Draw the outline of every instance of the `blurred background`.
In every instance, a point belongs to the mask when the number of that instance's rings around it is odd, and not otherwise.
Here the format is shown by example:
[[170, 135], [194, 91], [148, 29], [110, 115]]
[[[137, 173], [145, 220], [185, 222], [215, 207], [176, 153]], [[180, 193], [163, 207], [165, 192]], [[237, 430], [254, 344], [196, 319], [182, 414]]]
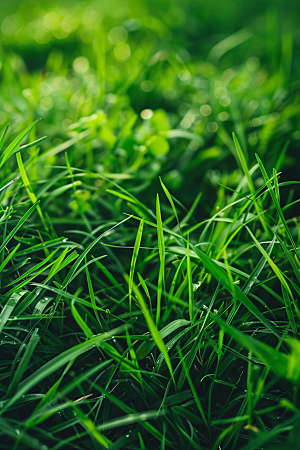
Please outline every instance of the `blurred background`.
[[[158, 190], [158, 175], [162, 175], [167, 186], [182, 201], [190, 204], [199, 190], [203, 190], [203, 208], [209, 210], [217, 200], [211, 193], [222, 184], [234, 188], [242, 176], [231, 137], [233, 130], [237, 135], [251, 167], [255, 162], [255, 152], [262, 157], [269, 170], [275, 166], [285, 171], [283, 177], [300, 179], [297, 158], [300, 141], [299, 106], [300, 9], [297, 0], [264, 1], [182, 0], [67, 0], [39, 2], [32, 0], [1, 0], [0, 21], [0, 128], [11, 122], [11, 137], [39, 117], [43, 118], [35, 129], [36, 137], [47, 136], [40, 148], [33, 147], [27, 151], [27, 164], [37, 162], [29, 171], [31, 182], [38, 182], [40, 175], [49, 176], [55, 173], [49, 166], [64, 164], [64, 151], [70, 149], [71, 165], [108, 176], [133, 192], [140, 193], [148, 189], [146, 201]], [[94, 196], [92, 190], [86, 187], [89, 196]], [[258, 176], [257, 185], [263, 182]], [[99, 184], [92, 189], [102, 189]]]

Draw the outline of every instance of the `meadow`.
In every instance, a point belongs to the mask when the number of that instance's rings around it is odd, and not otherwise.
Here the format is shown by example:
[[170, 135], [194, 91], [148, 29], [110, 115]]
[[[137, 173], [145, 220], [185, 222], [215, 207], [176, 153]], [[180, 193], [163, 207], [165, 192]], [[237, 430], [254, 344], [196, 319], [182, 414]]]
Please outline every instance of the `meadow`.
[[300, 321], [300, 218], [299, 214], [300, 68], [299, 4], [294, 0], [256, 1], [110, 0], [69, 1], [1, 0], [0, 21], [0, 334], [0, 448], [4, 450], [130, 449], [135, 450], [272, 450], [299, 449]]

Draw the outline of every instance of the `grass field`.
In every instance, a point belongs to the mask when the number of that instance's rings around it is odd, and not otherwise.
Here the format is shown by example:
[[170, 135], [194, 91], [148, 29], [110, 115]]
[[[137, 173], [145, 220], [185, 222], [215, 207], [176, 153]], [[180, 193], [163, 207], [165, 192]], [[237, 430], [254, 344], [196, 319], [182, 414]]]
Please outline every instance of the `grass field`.
[[299, 104], [300, 72], [297, 62], [300, 55], [299, 9], [296, 1], [258, 2], [140, 0], [36, 2], [2, 0], [0, 15], [0, 149], [1, 184], [0, 243], [0, 450], [69, 450], [73, 449], [192, 450], [271, 450], [300, 449], [300, 363], [300, 276], [299, 155], [300, 135]]

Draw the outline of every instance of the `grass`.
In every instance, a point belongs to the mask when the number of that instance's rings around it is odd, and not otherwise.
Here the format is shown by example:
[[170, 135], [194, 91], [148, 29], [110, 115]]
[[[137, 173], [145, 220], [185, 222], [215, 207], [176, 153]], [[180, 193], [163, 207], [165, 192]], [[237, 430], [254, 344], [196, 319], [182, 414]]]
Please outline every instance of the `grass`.
[[[299, 310], [300, 278], [297, 150], [299, 141], [298, 67], [294, 63], [299, 44], [292, 45], [293, 12], [281, 23], [268, 1], [259, 14], [250, 8], [246, 24], [234, 1], [235, 12], [247, 29], [232, 28], [220, 8], [216, 8], [213, 22], [207, 9], [191, 11], [189, 3], [163, 1], [155, 9], [151, 2], [137, 0], [115, 14], [108, 4], [74, 2], [74, 10], [64, 2], [30, 10], [24, 1], [14, 10], [4, 1], [1, 23], [0, 76], [1, 173], [0, 310], [0, 420], [1, 450], [118, 449], [281, 450], [298, 445], [300, 412], [299, 395], [300, 373]], [[201, 37], [201, 19], [212, 24], [200, 58], [189, 33], [198, 23]], [[217, 28], [227, 30], [220, 37]]]
[[[291, 440], [299, 417], [297, 395], [300, 376], [298, 362], [300, 349], [297, 334], [299, 311], [297, 303], [299, 270], [294, 222], [285, 219], [278, 199], [280, 192], [291, 183], [279, 183], [277, 171], [271, 184], [262, 163], [258, 160], [266, 183], [257, 190], [248, 193], [249, 171], [239, 188], [227, 197], [225, 206], [195, 229], [192, 214], [187, 222], [185, 213], [162, 182], [162, 190], [170, 204], [162, 213], [157, 196], [156, 216], [140, 201], [134, 199], [136, 207], [150, 219], [130, 215], [123, 221], [104, 225], [102, 232], [81, 231], [83, 245], [57, 237], [49, 217], [43, 222], [39, 214], [33, 214], [39, 203], [14, 204], [21, 182], [17, 181], [5, 187], [11, 201], [2, 216], [3, 239], [1, 337], [2, 370], [1, 381], [3, 393], [1, 414], [4, 448], [26, 448], [34, 436], [35, 448], [88, 448], [92, 446], [110, 448], [155, 448], [159, 445], [178, 449], [189, 445], [195, 448], [258, 448], [270, 442], [278, 448], [284, 448], [288, 432]], [[132, 195], [123, 190], [120, 198], [125, 202]], [[78, 210], [83, 225], [88, 218], [85, 212]], [[27, 211], [20, 217], [20, 208]]]

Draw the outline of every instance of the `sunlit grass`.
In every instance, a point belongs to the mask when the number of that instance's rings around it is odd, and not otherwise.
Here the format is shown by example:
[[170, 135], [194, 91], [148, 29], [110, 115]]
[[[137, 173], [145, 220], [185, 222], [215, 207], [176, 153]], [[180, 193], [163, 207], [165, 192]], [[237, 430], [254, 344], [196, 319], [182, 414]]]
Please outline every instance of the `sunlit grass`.
[[[5, 450], [134, 449], [177, 449], [221, 450], [280, 449], [298, 445], [300, 350], [298, 331], [300, 286], [298, 188], [299, 172], [297, 153], [299, 139], [298, 68], [293, 63], [298, 44], [292, 45], [294, 17], [289, 17], [290, 31], [277, 32], [280, 24], [268, 2], [256, 12], [250, 10], [246, 29], [243, 16], [239, 30], [228, 24], [226, 36], [219, 31], [228, 19], [222, 8], [215, 8], [214, 18], [204, 4], [200, 14], [198, 4], [164, 1], [157, 4], [140, 0], [133, 2], [73, 2], [73, 9], [63, 2], [30, 9], [24, 1], [14, 10], [4, 2], [0, 19], [1, 45], [0, 54], [0, 128], [1, 205], [0, 218], [0, 346], [0, 447]], [[203, 38], [203, 19], [211, 21], [211, 31]], [[237, 5], [232, 1], [227, 12]]]

